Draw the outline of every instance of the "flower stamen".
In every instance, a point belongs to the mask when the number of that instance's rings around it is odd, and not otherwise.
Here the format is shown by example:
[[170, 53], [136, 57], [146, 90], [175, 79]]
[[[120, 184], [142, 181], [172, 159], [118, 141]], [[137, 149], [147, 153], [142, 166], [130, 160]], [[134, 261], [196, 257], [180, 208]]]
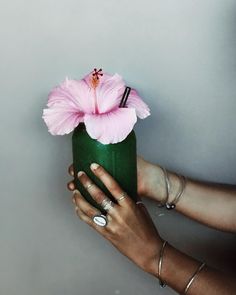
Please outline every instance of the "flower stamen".
[[97, 88], [97, 87], [99, 84], [99, 79], [100, 77], [98, 76], [103, 76], [102, 69], [97, 70], [96, 68], [95, 68], [92, 74], [91, 80], [91, 84], [92, 88], [95, 88], [93, 89]]
[[101, 67], [98, 71], [95, 67], [93, 74], [91, 74], [95, 77], [96, 77], [97, 80], [99, 80], [99, 76], [103, 76], [102, 70]]
[[97, 70], [95, 67], [94, 70], [92, 74], [91, 81], [91, 85], [94, 91], [94, 110], [95, 114], [98, 114], [99, 112], [98, 104], [97, 99], [96, 89], [99, 84], [99, 78], [103, 76], [102, 69]]

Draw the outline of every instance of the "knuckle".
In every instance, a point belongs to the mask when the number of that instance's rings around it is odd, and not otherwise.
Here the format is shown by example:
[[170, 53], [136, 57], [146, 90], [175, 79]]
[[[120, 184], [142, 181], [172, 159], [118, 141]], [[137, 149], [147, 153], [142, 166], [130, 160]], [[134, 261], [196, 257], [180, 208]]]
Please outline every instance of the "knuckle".
[[122, 225], [123, 223], [123, 216], [119, 215], [121, 214], [117, 212], [116, 214], [114, 211], [114, 218], [117, 224]]
[[84, 216], [80, 213], [78, 213], [78, 216], [80, 220], [84, 221]]
[[114, 237], [117, 232], [117, 226], [113, 225], [109, 227], [107, 227], [108, 234], [112, 239]]
[[103, 192], [101, 191], [99, 191], [94, 194], [94, 198], [97, 203], [101, 203], [103, 200], [105, 196]]
[[89, 220], [85, 214], [81, 212], [80, 214], [79, 212], [79, 218], [83, 221], [88, 224], [90, 220]]
[[75, 200], [76, 204], [79, 209], [80, 210], [81, 210], [80, 207], [81, 209], [84, 205], [84, 201], [80, 198], [75, 196]]
[[98, 213], [96, 212], [92, 209], [88, 209], [86, 212], [86, 214], [90, 217]]
[[126, 218], [124, 215], [124, 217], [119, 219], [117, 231], [119, 235], [120, 236], [123, 232], [124, 234], [124, 231], [126, 227], [126, 220], [125, 222]]
[[100, 166], [96, 168], [96, 173], [99, 177], [100, 176], [104, 175], [104, 170], [102, 166]]
[[124, 231], [124, 228], [125, 224], [122, 219], [121, 216], [118, 221], [116, 218], [116, 222], [109, 224], [109, 226], [107, 226], [107, 229], [111, 236], [115, 238], [116, 237], [120, 237]]
[[117, 226], [112, 228], [112, 231], [113, 237], [117, 237], [117, 238], [122, 236], [124, 231], [124, 228], [122, 226], [118, 225]]
[[119, 191], [119, 186], [117, 185], [118, 184], [112, 181], [109, 182], [109, 187], [111, 191], [115, 194], [115, 193], [118, 194], [119, 194], [120, 190]]
[[115, 195], [119, 196], [121, 195], [121, 191], [122, 191], [118, 184], [114, 180], [110, 179], [109, 180], [107, 183], [107, 187], [112, 194]]
[[74, 197], [75, 201], [78, 206], [80, 206], [81, 200], [75, 193]]
[[130, 197], [126, 197], [126, 202], [128, 207], [129, 205], [129, 208], [133, 208], [133, 210], [136, 206], [135, 203]]
[[119, 185], [114, 179], [110, 178], [108, 182], [109, 190], [111, 190], [113, 194], [118, 195], [116, 196], [120, 196], [123, 192], [123, 191]]
[[83, 174], [78, 177], [80, 182], [84, 185], [85, 184], [86, 184], [88, 178], [87, 178], [86, 174]]

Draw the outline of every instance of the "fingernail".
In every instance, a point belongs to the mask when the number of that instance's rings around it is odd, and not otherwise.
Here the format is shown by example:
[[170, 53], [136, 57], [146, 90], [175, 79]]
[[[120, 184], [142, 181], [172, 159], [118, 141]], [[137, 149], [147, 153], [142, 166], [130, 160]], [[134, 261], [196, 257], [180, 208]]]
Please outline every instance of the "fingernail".
[[75, 205], [76, 203], [75, 198], [73, 196], [72, 201]]
[[77, 205], [75, 208], [75, 211], [79, 211], [77, 210], [79, 209]]
[[72, 169], [70, 173], [73, 177], [74, 175], [74, 171]]
[[92, 163], [91, 166], [90, 166], [92, 170], [96, 170], [99, 166], [100, 165], [96, 163]]
[[73, 192], [73, 195], [77, 194], [80, 195], [80, 193], [76, 188]]
[[74, 188], [74, 184], [72, 183], [73, 182], [69, 183], [69, 188], [72, 189]]
[[79, 177], [83, 175], [85, 173], [83, 171], [79, 171], [77, 175]]

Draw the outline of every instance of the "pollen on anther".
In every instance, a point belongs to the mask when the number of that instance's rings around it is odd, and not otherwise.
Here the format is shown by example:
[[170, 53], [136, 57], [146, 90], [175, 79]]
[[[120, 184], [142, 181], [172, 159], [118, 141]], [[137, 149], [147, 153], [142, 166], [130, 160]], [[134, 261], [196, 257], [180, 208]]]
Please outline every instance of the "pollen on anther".
[[99, 76], [103, 76], [103, 75], [101, 67], [98, 71], [95, 67], [92, 76], [93, 74], [93, 78], [94, 77], [98, 80], [99, 80]]

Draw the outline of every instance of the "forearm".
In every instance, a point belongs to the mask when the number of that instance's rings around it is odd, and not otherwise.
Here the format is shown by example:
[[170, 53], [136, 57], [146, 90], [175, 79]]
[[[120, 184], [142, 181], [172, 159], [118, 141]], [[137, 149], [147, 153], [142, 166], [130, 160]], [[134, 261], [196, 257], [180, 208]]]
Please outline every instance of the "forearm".
[[[207, 225], [218, 229], [235, 232], [236, 230], [236, 187], [229, 185], [222, 185], [211, 183], [202, 182], [190, 179], [187, 179], [186, 186], [184, 191], [176, 206], [176, 210], [189, 217]], [[149, 187], [150, 189], [147, 193], [149, 197], [159, 202], [165, 198], [166, 191], [165, 190], [165, 184], [162, 169], [157, 165], [151, 165], [149, 168], [149, 175], [150, 173], [149, 182], [150, 180]], [[179, 177], [175, 174], [168, 171], [171, 185], [169, 200], [173, 200], [178, 190], [180, 184]]]
[[[198, 268], [201, 263], [185, 254], [179, 251], [170, 245], [168, 243], [165, 248], [163, 256], [163, 260], [161, 272], [161, 280], [178, 292], [178, 293], [183, 294], [184, 290], [192, 276]], [[196, 276], [187, 293], [189, 295], [206, 295], [204, 294], [213, 295], [232, 295], [236, 294], [236, 287], [235, 280], [227, 275], [206, 266], [196, 275]], [[148, 272], [158, 278], [158, 260], [153, 260], [152, 265], [148, 271]]]

